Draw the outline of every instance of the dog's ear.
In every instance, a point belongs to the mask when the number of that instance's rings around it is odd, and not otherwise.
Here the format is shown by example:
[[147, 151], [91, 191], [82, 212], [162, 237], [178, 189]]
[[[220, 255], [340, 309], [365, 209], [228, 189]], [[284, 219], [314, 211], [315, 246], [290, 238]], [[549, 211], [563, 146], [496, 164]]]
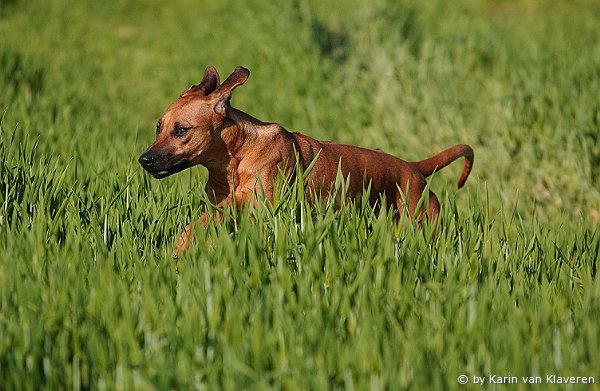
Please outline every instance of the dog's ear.
[[196, 92], [200, 92], [204, 95], [207, 96], [214, 92], [219, 86], [220, 78], [216, 68], [212, 66], [208, 66], [205, 71], [202, 81], [198, 84], [192, 86], [183, 92], [181, 96], [191, 93]]
[[243, 84], [248, 78], [250, 74], [250, 71], [244, 67], [238, 66], [218, 88], [214, 93], [218, 98], [217, 102], [214, 107], [215, 112], [224, 116], [227, 116], [227, 110], [229, 106], [229, 101], [234, 89]]

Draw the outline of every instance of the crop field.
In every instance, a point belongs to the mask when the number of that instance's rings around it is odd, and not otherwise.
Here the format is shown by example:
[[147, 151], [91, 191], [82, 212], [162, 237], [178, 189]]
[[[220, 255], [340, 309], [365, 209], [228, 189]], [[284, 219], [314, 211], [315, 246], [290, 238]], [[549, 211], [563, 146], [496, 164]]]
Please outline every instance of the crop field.
[[[460, 0], [454, 1], [362, 0], [224, 1], [160, 0], [0, 0], [0, 390], [471, 390], [600, 389], [600, 139], [600, 3], [594, 0]], [[379, 148], [407, 160], [421, 160], [457, 143], [469, 143], [475, 150], [475, 166], [463, 190], [455, 187], [463, 163], [458, 161], [429, 179], [442, 205], [441, 224], [434, 242], [431, 227], [394, 222], [391, 213], [376, 213], [363, 202], [326, 203], [311, 209], [303, 195], [301, 182], [280, 185], [275, 201], [228, 212], [227, 221], [196, 232], [197, 243], [175, 262], [171, 254], [185, 225], [196, 220], [208, 202], [204, 187], [208, 173], [201, 165], [159, 181], [144, 172], [136, 159], [154, 139], [154, 125], [170, 102], [191, 84], [198, 83], [206, 66], [213, 64], [225, 78], [238, 64], [251, 69], [250, 79], [234, 93], [231, 105], [259, 118], [320, 139]]]

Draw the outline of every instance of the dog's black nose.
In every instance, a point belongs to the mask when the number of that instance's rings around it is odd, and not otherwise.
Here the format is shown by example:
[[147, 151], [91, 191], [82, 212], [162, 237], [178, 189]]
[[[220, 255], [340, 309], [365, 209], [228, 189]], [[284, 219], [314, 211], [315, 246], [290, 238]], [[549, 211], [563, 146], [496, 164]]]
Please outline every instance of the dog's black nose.
[[151, 155], [148, 153], [143, 153], [138, 160], [142, 167], [147, 168], [152, 167], [153, 163], [153, 161]]

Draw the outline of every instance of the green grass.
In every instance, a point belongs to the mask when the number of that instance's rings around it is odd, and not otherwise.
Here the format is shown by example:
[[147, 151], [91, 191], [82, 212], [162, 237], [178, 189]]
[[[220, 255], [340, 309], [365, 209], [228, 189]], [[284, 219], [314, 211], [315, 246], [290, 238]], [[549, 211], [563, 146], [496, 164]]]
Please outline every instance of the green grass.
[[[175, 1], [0, 1], [0, 209], [0, 389], [232, 389], [475, 389], [458, 383], [457, 376], [518, 375], [519, 385], [487, 385], [486, 389], [543, 389], [523, 384], [521, 376], [595, 376], [596, 385], [571, 389], [600, 389], [600, 283], [597, 276], [600, 247], [600, 55], [600, 7], [593, 1], [342, 1], [297, 0], [281, 6], [266, 0], [207, 2]], [[274, 205], [266, 203], [238, 212], [230, 230], [227, 223], [197, 232], [198, 243], [177, 262], [170, 257], [182, 227], [197, 218], [207, 198], [202, 189], [207, 173], [200, 166], [159, 182], [139, 167], [137, 157], [153, 139], [153, 126], [164, 109], [188, 85], [198, 82], [206, 65], [215, 64], [224, 77], [240, 64], [253, 72], [247, 83], [236, 91], [231, 104], [260, 118], [318, 138], [381, 148], [408, 160], [418, 160], [459, 142], [469, 143], [476, 151], [475, 167], [465, 189], [455, 191], [460, 163], [435, 175], [430, 184], [442, 202], [442, 225], [435, 243], [406, 223], [395, 227], [389, 214], [377, 214], [361, 203], [309, 210], [297, 184], [282, 188]]]

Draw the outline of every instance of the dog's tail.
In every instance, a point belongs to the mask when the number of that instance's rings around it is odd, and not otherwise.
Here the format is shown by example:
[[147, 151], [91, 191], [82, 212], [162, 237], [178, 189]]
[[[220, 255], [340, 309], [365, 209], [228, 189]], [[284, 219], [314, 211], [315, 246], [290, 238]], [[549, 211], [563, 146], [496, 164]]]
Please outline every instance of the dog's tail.
[[417, 162], [411, 163], [426, 177], [445, 167], [460, 157], [465, 157], [464, 166], [461, 175], [458, 181], [458, 188], [462, 187], [466, 181], [473, 165], [474, 159], [474, 154], [473, 150], [469, 145], [463, 144], [458, 144], [439, 153], [427, 159]]

